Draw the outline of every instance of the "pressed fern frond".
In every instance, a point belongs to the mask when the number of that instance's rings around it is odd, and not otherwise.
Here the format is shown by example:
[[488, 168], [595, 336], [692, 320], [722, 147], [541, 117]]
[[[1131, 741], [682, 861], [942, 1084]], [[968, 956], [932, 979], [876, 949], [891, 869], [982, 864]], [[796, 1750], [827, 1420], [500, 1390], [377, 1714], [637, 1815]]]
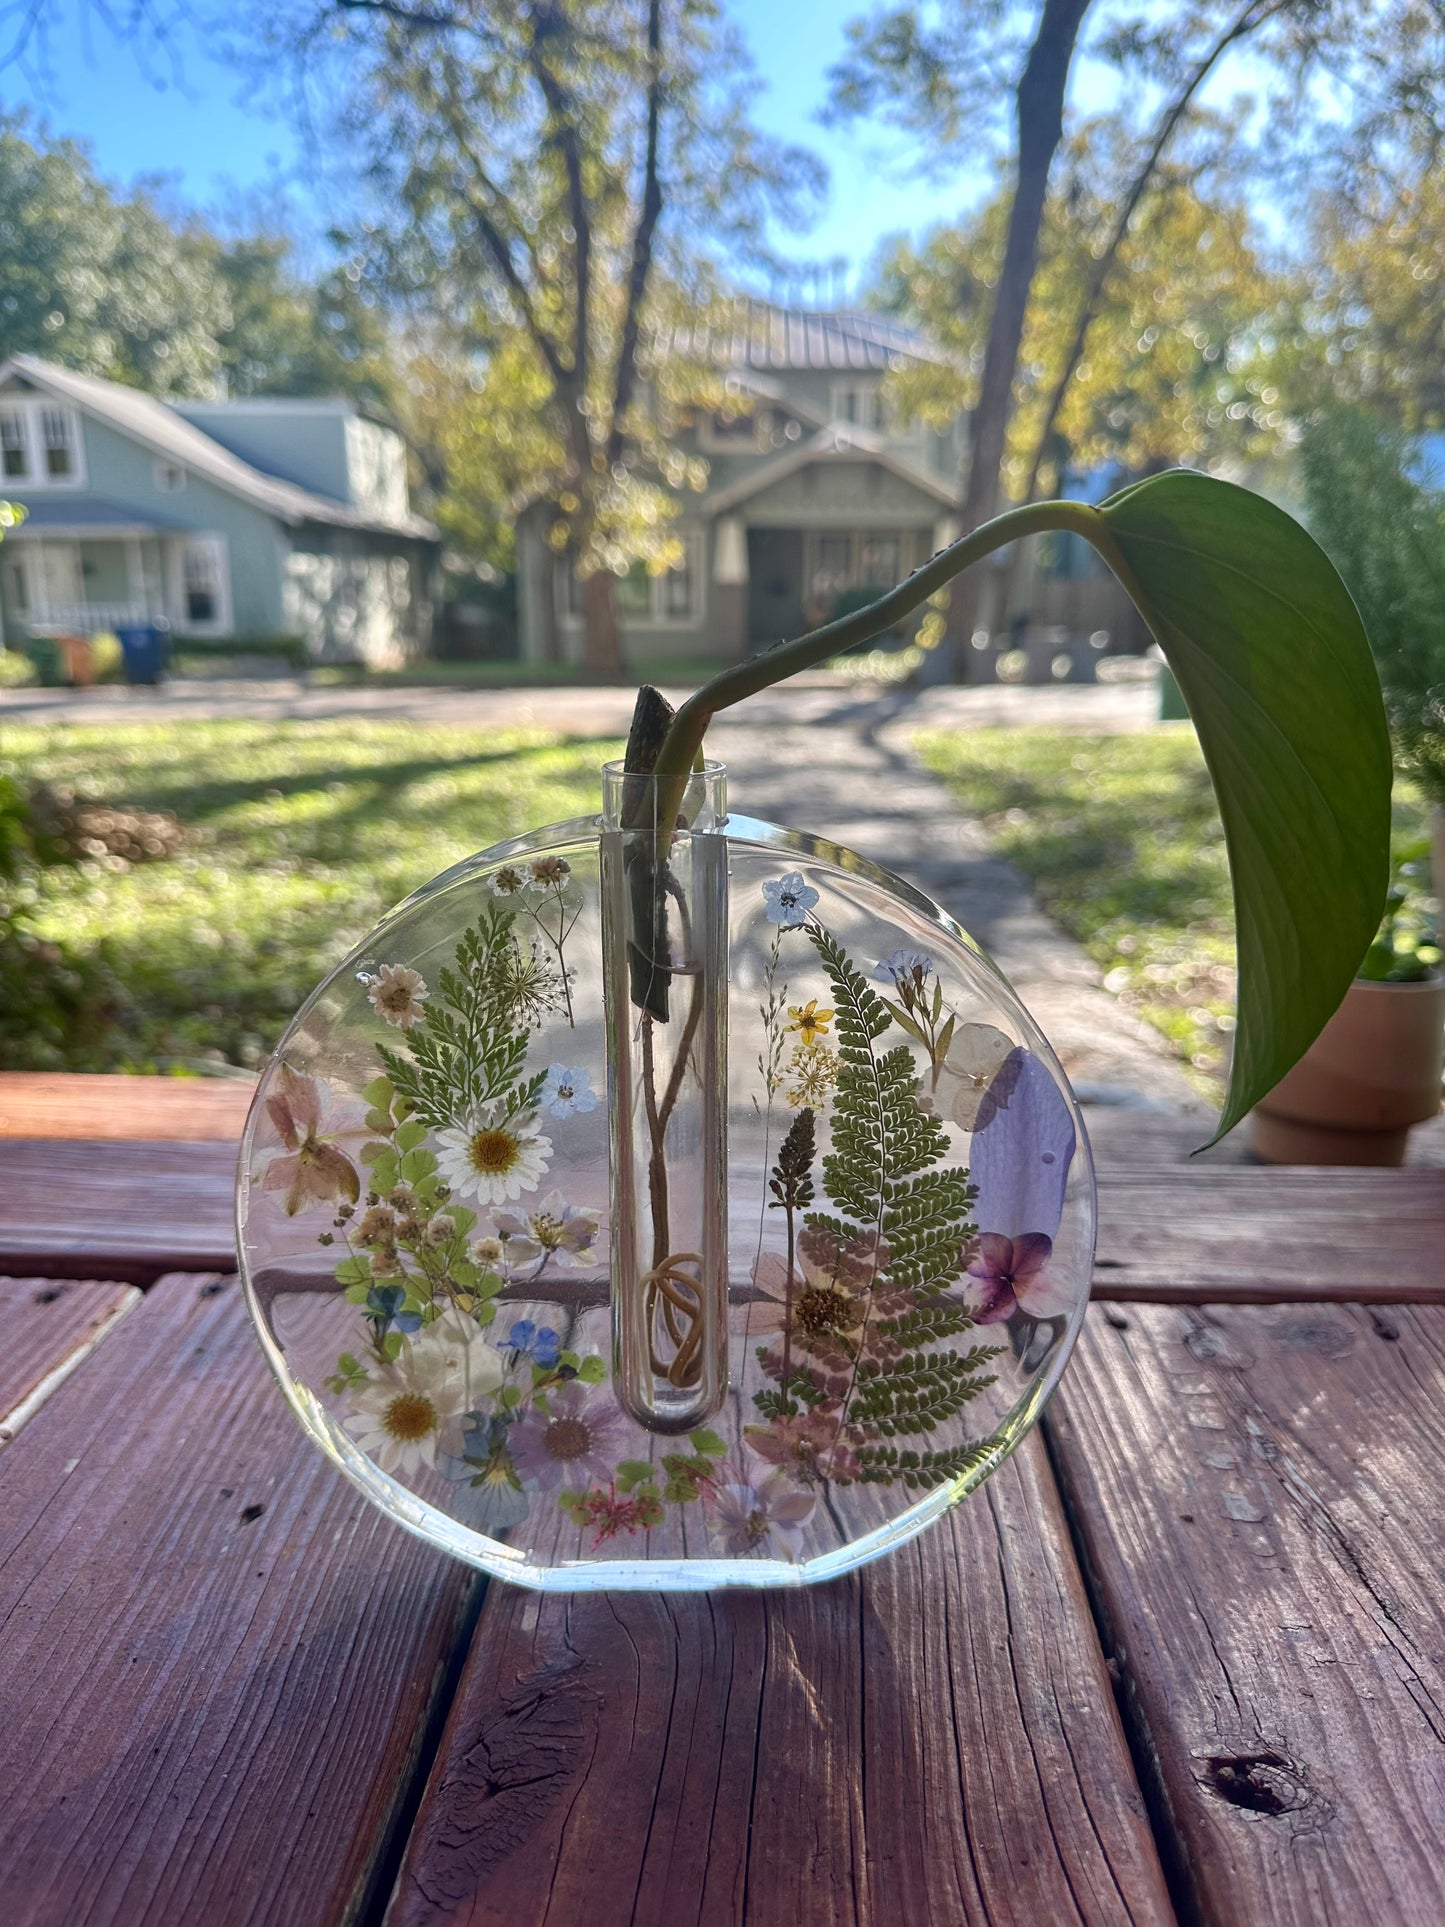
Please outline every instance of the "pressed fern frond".
[[859, 1483], [901, 1483], [906, 1489], [929, 1489], [960, 1476], [987, 1460], [997, 1448], [997, 1441], [990, 1437], [954, 1447], [921, 1452], [889, 1446], [867, 1446], [859, 1452], [860, 1466]]
[[482, 1107], [497, 1104], [510, 1117], [533, 1108], [546, 1073], [523, 1077], [530, 1028], [520, 1020], [507, 986], [505, 964], [515, 945], [513, 913], [494, 904], [459, 939], [454, 966], [441, 968], [435, 990], [408, 1036], [408, 1053], [379, 1045], [378, 1054], [393, 1085], [415, 1116], [433, 1128], [465, 1127]]

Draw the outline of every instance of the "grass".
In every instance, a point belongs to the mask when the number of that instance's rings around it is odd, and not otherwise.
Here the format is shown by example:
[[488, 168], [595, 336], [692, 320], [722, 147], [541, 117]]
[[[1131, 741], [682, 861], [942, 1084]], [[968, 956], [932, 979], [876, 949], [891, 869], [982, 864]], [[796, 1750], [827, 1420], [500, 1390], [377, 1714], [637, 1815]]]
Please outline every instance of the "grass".
[[[1105, 988], [1161, 1032], [1201, 1082], [1217, 1091], [1233, 1021], [1234, 925], [1223, 831], [1193, 729], [1173, 724], [1146, 733], [1092, 737], [1038, 728], [925, 734], [914, 742], [922, 761], [943, 778], [965, 811], [981, 818], [996, 848], [1030, 878], [1042, 908], [1082, 945], [1103, 971]], [[1396, 832], [1402, 841], [1422, 834], [1425, 804], [1409, 786], [1396, 785]]]
[[619, 745], [565, 742], [538, 730], [467, 731], [384, 723], [197, 721], [114, 727], [14, 727], [7, 731], [0, 771], [64, 783], [87, 795], [174, 812], [192, 834], [180, 856], [125, 869], [101, 862], [43, 872], [38, 934], [106, 959], [123, 989], [123, 1007], [96, 1061], [73, 1068], [142, 1070], [202, 1066], [208, 1061], [252, 1068], [268, 1054], [298, 1003], [390, 906], [441, 869], [494, 841], [598, 807], [598, 767]]

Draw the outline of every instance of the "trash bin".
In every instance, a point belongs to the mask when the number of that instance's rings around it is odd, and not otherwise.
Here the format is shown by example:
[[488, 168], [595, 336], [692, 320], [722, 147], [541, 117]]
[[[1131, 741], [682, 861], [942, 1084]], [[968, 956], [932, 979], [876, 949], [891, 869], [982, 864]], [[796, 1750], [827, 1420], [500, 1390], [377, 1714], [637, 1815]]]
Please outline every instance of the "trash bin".
[[37, 681], [42, 687], [62, 687], [66, 681], [59, 647], [56, 641], [49, 637], [31, 635], [25, 639], [24, 652], [34, 668]]
[[164, 675], [168, 653], [169, 632], [167, 624], [157, 621], [142, 625], [119, 627], [116, 632], [122, 649], [126, 679], [129, 684], [157, 684]]

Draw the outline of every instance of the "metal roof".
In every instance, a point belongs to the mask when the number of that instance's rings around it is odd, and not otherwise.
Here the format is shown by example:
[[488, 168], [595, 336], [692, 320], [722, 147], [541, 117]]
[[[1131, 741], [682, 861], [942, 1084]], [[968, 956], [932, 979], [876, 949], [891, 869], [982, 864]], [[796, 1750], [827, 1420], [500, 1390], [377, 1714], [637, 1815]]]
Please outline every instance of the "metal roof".
[[884, 372], [906, 360], [947, 361], [945, 353], [924, 335], [891, 316], [862, 310], [818, 310], [786, 307], [748, 298], [733, 303], [724, 318], [679, 331], [675, 338], [679, 349], [741, 370], [814, 370], [844, 372]]
[[179, 465], [292, 525], [315, 522], [364, 530], [433, 538], [438, 534], [434, 525], [415, 514], [394, 518], [372, 515], [269, 475], [236, 456], [161, 401], [122, 384], [77, 373], [27, 354], [18, 354], [0, 366], [0, 385], [15, 375], [42, 391], [70, 402], [160, 456]]

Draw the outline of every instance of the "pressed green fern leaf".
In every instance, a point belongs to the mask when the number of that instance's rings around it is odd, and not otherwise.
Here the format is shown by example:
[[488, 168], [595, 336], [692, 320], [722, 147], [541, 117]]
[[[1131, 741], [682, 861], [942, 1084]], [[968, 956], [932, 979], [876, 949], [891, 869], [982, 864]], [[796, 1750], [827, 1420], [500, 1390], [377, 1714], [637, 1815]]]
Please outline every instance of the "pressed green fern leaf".
[[523, 1076], [530, 1029], [519, 1016], [502, 967], [515, 943], [512, 912], [493, 905], [459, 939], [454, 966], [440, 970], [436, 988], [408, 1037], [408, 1055], [381, 1045], [377, 1052], [393, 1085], [415, 1116], [433, 1128], [466, 1127], [483, 1106], [497, 1105], [508, 1118], [533, 1108], [546, 1072], [528, 1079]]
[[859, 1453], [860, 1467], [858, 1483], [901, 1483], [906, 1489], [931, 1489], [944, 1482], [958, 1477], [986, 1461], [997, 1450], [997, 1440], [991, 1437], [950, 1448], [921, 1452], [889, 1446], [868, 1446]]
[[[829, 932], [814, 923], [807, 928], [832, 987], [840, 1070], [832, 1119], [832, 1148], [821, 1165], [832, 1212], [809, 1212], [807, 1223], [830, 1232], [841, 1245], [876, 1232], [887, 1246], [887, 1266], [875, 1284], [903, 1300], [903, 1307], [874, 1314], [872, 1336], [886, 1341], [886, 1360], [859, 1359], [845, 1417], [882, 1436], [927, 1432], [950, 1420], [994, 1380], [983, 1368], [1003, 1348], [980, 1346], [965, 1352], [926, 1349], [969, 1331], [973, 1322], [964, 1306], [939, 1294], [958, 1281], [975, 1227], [969, 1216], [976, 1193], [963, 1169], [940, 1168], [950, 1146], [943, 1124], [919, 1104], [917, 1073], [910, 1047], [878, 1048], [893, 1020], [889, 1010]], [[887, 1477], [880, 1459], [874, 1477]]]

